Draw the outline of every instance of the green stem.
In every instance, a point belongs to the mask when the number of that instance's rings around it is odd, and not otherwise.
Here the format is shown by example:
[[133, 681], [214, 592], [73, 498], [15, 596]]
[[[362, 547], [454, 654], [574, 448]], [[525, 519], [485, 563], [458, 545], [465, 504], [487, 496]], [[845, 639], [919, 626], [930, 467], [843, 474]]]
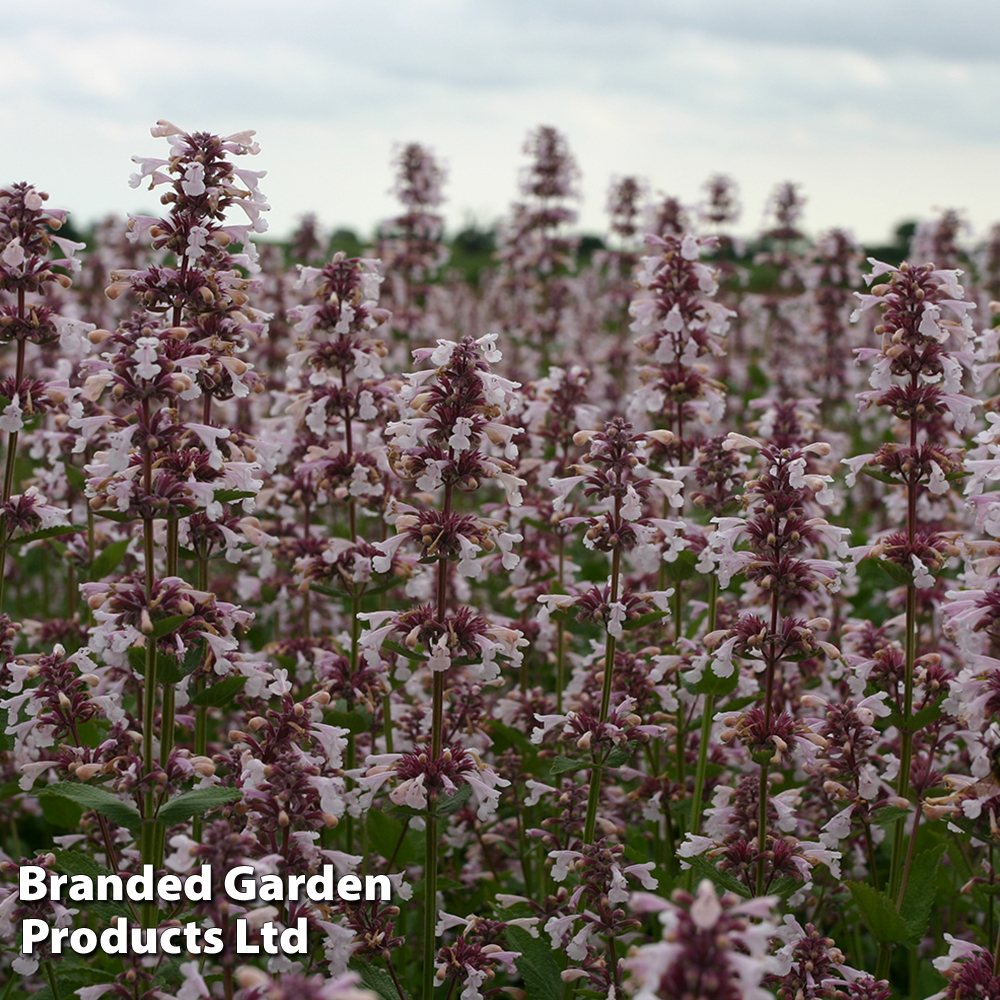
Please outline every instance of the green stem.
[[[715, 705], [714, 695], [706, 693], [703, 709], [695, 784], [691, 813], [690, 830], [693, 835], [698, 835], [700, 831], [704, 789], [707, 775], [708, 752]], [[717, 616], [717, 603], [719, 587], [717, 576], [713, 575], [709, 579], [708, 614], [707, 633], [714, 632]]]
[[[428, 813], [426, 823], [425, 854], [424, 945], [423, 989], [422, 1000], [433, 1000], [434, 960], [436, 955], [437, 887], [439, 835], [435, 796], [433, 792], [428, 795]], [[431, 760], [436, 761], [443, 751], [443, 733], [444, 671], [434, 671], [432, 677], [432, 707]], [[447, 614], [448, 559], [441, 555], [438, 562], [436, 615], [438, 623], [444, 628]], [[451, 512], [453, 487], [450, 483], [445, 486], [442, 521], [446, 524]]]
[[756, 882], [756, 895], [761, 897], [764, 893], [765, 869], [765, 854], [767, 846], [767, 813], [769, 786], [768, 780], [769, 764], [762, 764], [760, 768], [759, 778], [758, 829], [758, 852]]
[[[195, 709], [194, 752], [195, 756], [203, 756], [207, 755], [208, 729], [208, 706], [198, 705]], [[203, 592], [207, 591], [208, 581], [208, 554], [203, 549], [199, 549], [198, 568], [198, 589]], [[203, 825], [201, 815], [193, 817], [193, 838], [196, 842], [200, 842]], [[204, 672], [200, 672], [195, 685], [196, 693], [201, 693], [205, 688]], [[211, 654], [206, 646], [205, 656], [207, 660]]]
[[[606, 640], [602, 694], [599, 719], [601, 726], [606, 722], [609, 714], [612, 690], [616, 648], [616, 639], [609, 631]], [[602, 780], [602, 768], [594, 767], [591, 772], [587, 811], [583, 837], [583, 844], [592, 844], [594, 840]], [[613, 552], [609, 604], [617, 603], [620, 572], [620, 551], [617, 547]]]
[[57, 980], [50, 961], [45, 961], [43, 964], [52, 994], [53, 1000], [60, 1000], [60, 996], [57, 984]]
[[[347, 711], [351, 711], [353, 707], [353, 679], [357, 670], [359, 651], [360, 620], [358, 616], [361, 609], [361, 597], [355, 593], [351, 600], [351, 640], [349, 660], [350, 666], [350, 676], [347, 693]], [[348, 734], [345, 761], [345, 771], [352, 771], [356, 765], [356, 736], [353, 730]], [[353, 854], [355, 833], [353, 816], [348, 812], [346, 816], [345, 831], [347, 851]], [[345, 788], [350, 789], [353, 785], [353, 779], [345, 777]]]
[[[17, 431], [9, 433], [2, 492], [2, 503], [6, 504], [12, 494], [19, 434]], [[5, 515], [0, 515], [0, 613], [4, 608], [4, 591], [6, 568], [8, 534]], [[15, 380], [15, 388], [19, 388], [23, 379], [25, 354], [25, 341], [19, 338], [17, 345]], [[18, 291], [18, 317], [23, 319], [25, 310], [24, 301], [24, 291], [22, 287]]]
[[425, 833], [425, 848], [426, 862], [425, 866], [424, 947], [422, 977], [422, 1000], [433, 1000], [436, 948], [437, 898], [437, 853], [439, 844], [436, 805], [433, 796], [429, 796], [428, 810]]
[[[897, 781], [897, 795], [903, 799], [909, 798], [909, 777], [912, 759], [913, 732], [909, 725], [913, 714], [914, 666], [916, 655], [916, 587], [912, 582], [907, 585], [906, 619], [906, 640], [904, 686], [904, 701], [901, 715], [902, 723], [900, 763]], [[905, 817], [901, 817], [895, 824], [889, 883], [890, 896], [898, 895], [902, 882], [903, 860], [907, 850]]]

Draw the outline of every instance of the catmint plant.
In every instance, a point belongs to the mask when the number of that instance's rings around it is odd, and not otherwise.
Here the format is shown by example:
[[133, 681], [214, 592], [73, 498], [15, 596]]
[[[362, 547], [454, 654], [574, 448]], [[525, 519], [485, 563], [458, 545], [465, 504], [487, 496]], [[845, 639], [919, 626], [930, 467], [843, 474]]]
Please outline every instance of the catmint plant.
[[391, 634], [404, 653], [417, 649], [430, 689], [430, 712], [424, 723], [421, 743], [408, 753], [370, 757], [366, 780], [372, 793], [389, 778], [394, 781], [393, 800], [425, 813], [426, 848], [424, 880], [423, 969], [424, 996], [430, 997], [435, 972], [439, 830], [439, 811], [444, 797], [469, 783], [478, 799], [481, 818], [496, 809], [500, 786], [507, 782], [461, 743], [446, 719], [446, 683], [465, 671], [478, 681], [491, 681], [499, 675], [499, 660], [508, 659], [517, 667], [523, 642], [518, 631], [493, 623], [455, 600], [456, 576], [474, 579], [483, 571], [478, 555], [499, 547], [508, 570], [517, 565], [512, 543], [520, 539], [497, 520], [462, 511], [457, 500], [495, 479], [516, 505], [523, 482], [514, 473], [517, 452], [502, 421], [518, 385], [493, 373], [490, 366], [501, 360], [494, 334], [477, 340], [439, 341], [438, 347], [415, 350], [415, 358], [434, 366], [409, 374], [400, 394], [402, 418], [390, 426], [389, 462], [395, 474], [424, 494], [438, 493], [440, 507], [395, 501], [388, 513], [393, 519], [397, 535], [377, 544], [380, 554], [372, 563], [377, 572], [388, 568], [396, 551], [405, 544], [415, 548], [421, 562], [433, 568], [428, 587], [429, 602], [405, 611], [386, 611], [364, 614], [370, 629], [360, 637], [367, 656], [375, 656]]

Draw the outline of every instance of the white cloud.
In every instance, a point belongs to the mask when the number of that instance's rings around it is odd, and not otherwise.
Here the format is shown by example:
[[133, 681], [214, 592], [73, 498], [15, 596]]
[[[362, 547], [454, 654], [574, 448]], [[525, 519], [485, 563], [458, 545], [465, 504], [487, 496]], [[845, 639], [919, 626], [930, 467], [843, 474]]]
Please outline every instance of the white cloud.
[[42, 22], [25, 7], [11, 13], [0, 41], [0, 125], [5, 131], [3, 179], [27, 179], [50, 190], [54, 200], [87, 220], [111, 210], [149, 210], [154, 196], [126, 188], [131, 154], [158, 155], [164, 145], [146, 131], [157, 118], [223, 133], [254, 126], [264, 150], [252, 166], [269, 170], [264, 183], [276, 232], [287, 231], [304, 211], [316, 210], [323, 221], [363, 229], [392, 212], [390, 154], [394, 141], [421, 141], [450, 163], [447, 215], [454, 226], [468, 209], [487, 219], [501, 214], [514, 196], [524, 134], [542, 121], [565, 131], [583, 172], [583, 225], [602, 229], [605, 186], [613, 174], [642, 173], [655, 188], [694, 202], [708, 173], [725, 170], [741, 182], [748, 231], [758, 225], [767, 194], [777, 180], [799, 180], [809, 200], [805, 221], [812, 230], [835, 224], [853, 226], [863, 238], [882, 238], [897, 220], [945, 205], [963, 206], [979, 229], [1000, 216], [994, 177], [1000, 164], [1000, 59], [987, 41], [1000, 30], [1000, 6], [978, 0], [959, 0], [945, 16], [924, 0], [840, 0], [836, 6], [791, 0], [698, 0], [637, 0], [611, 5], [602, 0], [365, 0], [289, 0], [279, 6], [268, 0], [179, 0], [169, 8], [104, 0], [53, 0]]

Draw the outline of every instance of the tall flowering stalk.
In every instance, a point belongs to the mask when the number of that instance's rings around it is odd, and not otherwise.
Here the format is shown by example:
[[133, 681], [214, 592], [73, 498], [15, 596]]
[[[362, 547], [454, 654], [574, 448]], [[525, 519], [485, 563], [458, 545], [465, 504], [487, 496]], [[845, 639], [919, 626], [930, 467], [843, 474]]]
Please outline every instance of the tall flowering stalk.
[[[495, 625], [454, 600], [454, 574], [475, 579], [483, 571], [477, 555], [500, 547], [506, 568], [513, 569], [517, 562], [511, 546], [520, 537], [509, 534], [501, 521], [460, 511], [456, 496], [476, 492], [485, 481], [496, 480], [505, 487], [509, 502], [519, 504], [521, 480], [514, 476], [512, 430], [501, 421], [513, 402], [516, 384], [493, 373], [490, 366], [502, 359], [492, 334], [478, 340], [440, 341], [437, 347], [414, 351], [417, 361], [429, 361], [432, 367], [411, 374], [400, 394], [404, 417], [390, 426], [389, 461], [396, 474], [422, 492], [439, 492], [442, 505], [418, 507], [396, 501], [392, 509], [397, 535], [377, 546], [382, 555], [373, 562], [376, 570], [387, 568], [397, 549], [406, 542], [417, 547], [421, 562], [434, 566], [429, 603], [404, 612], [385, 611], [364, 615], [370, 626], [361, 643], [374, 655], [389, 634], [399, 634], [406, 649], [421, 647], [431, 686], [431, 712], [424, 746], [410, 753], [371, 758], [368, 777], [379, 784], [395, 776], [394, 801], [425, 807], [426, 852], [424, 886], [423, 997], [432, 996], [435, 969], [440, 797], [463, 783], [473, 784], [484, 810], [495, 809], [498, 784], [507, 783], [460, 744], [446, 741], [445, 709], [446, 679], [457, 681], [461, 666], [482, 681], [498, 676], [498, 656], [520, 661], [521, 633]], [[500, 449], [501, 455], [493, 454], [490, 444]]]
[[[171, 158], [135, 158], [141, 169], [131, 180], [136, 187], [147, 176], [151, 186], [169, 185], [161, 200], [172, 209], [166, 218], [137, 217], [130, 220], [130, 234], [136, 241], [147, 235], [154, 247], [174, 254], [174, 266], [154, 264], [142, 270], [114, 270], [108, 293], [113, 299], [128, 291], [141, 308], [114, 331], [95, 331], [90, 338], [104, 348], [100, 356], [91, 360], [83, 397], [94, 402], [108, 389], [112, 404], [131, 409], [123, 415], [108, 414], [111, 448], [94, 456], [87, 488], [92, 510], [108, 510], [117, 520], [142, 520], [142, 574], [90, 594], [91, 607], [103, 609], [102, 623], [109, 634], [93, 640], [120, 651], [124, 636], [141, 636], [145, 641], [141, 704], [144, 798], [142, 853], [144, 863], [156, 863], [163, 854], [163, 827], [155, 819], [163, 801], [155, 786], [156, 766], [167, 767], [175, 739], [175, 685], [198, 664], [196, 652], [178, 635], [189, 622], [166, 629], [180, 664], [158, 677], [166, 609], [186, 618], [215, 602], [203, 589], [186, 596], [179, 575], [179, 521], [204, 511], [203, 523], [187, 522], [189, 544], [202, 555], [201, 587], [205, 588], [206, 540], [224, 511], [220, 496], [245, 502], [259, 489], [253, 452], [237, 434], [212, 424], [212, 400], [248, 396], [256, 380], [251, 369], [237, 355], [263, 326], [248, 304], [248, 280], [237, 270], [255, 265], [249, 233], [267, 228], [260, 214], [268, 208], [256, 187], [260, 174], [233, 166], [228, 156], [259, 151], [249, 132], [223, 138], [205, 133], [189, 134], [163, 120], [150, 131], [171, 142]], [[188, 643], [197, 635], [216, 675], [227, 672], [227, 656], [237, 645], [230, 632], [237, 619], [221, 615], [226, 627], [189, 632]], [[154, 521], [166, 519], [163, 577], [156, 570]], [[243, 224], [225, 224], [225, 212], [238, 204], [249, 220]], [[197, 420], [182, 420], [184, 402], [199, 399], [201, 404]], [[197, 750], [204, 754], [204, 721], [198, 727]], [[234, 241], [243, 244], [243, 254], [229, 251]], [[155, 917], [147, 903], [143, 917], [149, 923]], [[157, 691], [163, 690], [157, 724]]]
[[[706, 643], [715, 650], [711, 670], [722, 678], [734, 672], [734, 655], [752, 661], [755, 673], [763, 674], [762, 704], [728, 717], [722, 740], [740, 742], [759, 769], [756, 797], [756, 850], [751, 853], [757, 893], [764, 892], [780, 867], [771, 846], [776, 842], [770, 827], [770, 773], [788, 751], [823, 741], [801, 722], [784, 700], [783, 664], [788, 660], [816, 654], [839, 657], [839, 651], [816, 635], [829, 629], [830, 621], [821, 617], [799, 618], [794, 611], [816, 608], [815, 594], [822, 587], [837, 588], [839, 564], [818, 554], [825, 547], [840, 548], [845, 530], [832, 527], [824, 519], [809, 516], [814, 494], [820, 502], [833, 500], [828, 477], [808, 472], [809, 456], [828, 454], [830, 445], [820, 442], [797, 449], [766, 446], [761, 449], [762, 472], [747, 483], [744, 501], [748, 509], [746, 518], [721, 518], [712, 543], [716, 549], [722, 585], [727, 585], [732, 574], [740, 571], [756, 586], [761, 613], [742, 614], [731, 627], [706, 635]], [[728, 443], [731, 448], [756, 447], [756, 441], [732, 434]], [[744, 535], [749, 548], [737, 550], [734, 545]]]
[[[380, 365], [387, 348], [376, 335], [390, 315], [377, 304], [382, 277], [377, 261], [352, 258], [338, 252], [324, 268], [300, 266], [300, 285], [310, 298], [290, 313], [299, 349], [289, 356], [290, 417], [295, 421], [287, 463], [282, 463], [280, 481], [291, 506], [304, 506], [304, 525], [294, 525], [290, 546], [302, 599], [302, 636], [279, 638], [277, 647], [289, 653], [303, 651], [312, 658], [325, 639], [313, 636], [312, 587], [343, 600], [350, 633], [346, 664], [329, 693], [344, 700], [348, 712], [353, 711], [357, 699], [389, 685], [375, 672], [359, 669], [361, 603], [374, 578], [373, 560], [379, 555], [359, 523], [364, 512], [381, 514], [386, 504], [388, 468], [381, 432], [386, 410], [394, 405]], [[391, 701], [387, 693], [382, 701], [385, 737], [391, 745]], [[345, 766], [350, 773], [356, 765], [356, 733], [349, 734]], [[335, 513], [346, 511], [346, 523], [323, 524], [324, 508]], [[347, 818], [347, 848], [353, 850], [353, 820], [357, 807], [353, 804]]]
[[561, 336], [574, 335], [571, 286], [566, 275], [575, 268], [577, 240], [564, 231], [578, 218], [571, 202], [579, 197], [575, 185], [580, 172], [564, 136], [552, 126], [540, 126], [528, 135], [523, 148], [532, 160], [521, 172], [520, 187], [525, 200], [512, 205], [511, 217], [502, 227], [500, 248], [497, 255], [501, 263], [499, 279], [494, 291], [497, 311], [517, 343], [523, 343], [541, 354], [543, 370], [563, 352], [556, 352]]
[[666, 452], [679, 467], [690, 457], [696, 438], [695, 427], [720, 420], [724, 410], [724, 387], [709, 376], [702, 358], [724, 355], [725, 337], [733, 312], [714, 300], [718, 287], [713, 269], [699, 261], [703, 249], [715, 246], [715, 238], [697, 238], [690, 235], [647, 236], [647, 245], [655, 252], [644, 258], [636, 280], [639, 288], [630, 308], [638, 350], [649, 360], [640, 370], [641, 387], [633, 395], [629, 405], [634, 418], [643, 413], [655, 414], [655, 422], [675, 435]]
[[[882, 406], [901, 422], [902, 442], [885, 443], [876, 453], [847, 460], [853, 476], [861, 469], [890, 484], [902, 486], [905, 493], [905, 529], [888, 532], [867, 554], [888, 564], [906, 585], [905, 658], [902, 669], [900, 760], [896, 791], [900, 800], [910, 798], [914, 740], [913, 717], [915, 665], [919, 656], [918, 609], [919, 593], [935, 587], [935, 576], [955, 550], [951, 538], [932, 523], [921, 523], [920, 502], [924, 496], [943, 497], [964, 471], [959, 434], [971, 426], [974, 401], [962, 393], [962, 359], [972, 333], [969, 311], [975, 304], [965, 301], [957, 270], [938, 270], [931, 264], [915, 266], [904, 262], [899, 268], [871, 259], [872, 269], [866, 283], [887, 275], [887, 280], [873, 287], [870, 294], [858, 294], [861, 302], [854, 318], [873, 306], [882, 312], [874, 332], [882, 339], [879, 347], [856, 350], [859, 360], [872, 360], [871, 390], [858, 395], [864, 406]], [[902, 903], [906, 880], [903, 860], [909, 852], [905, 816], [895, 823], [888, 891], [898, 910]], [[882, 948], [880, 973], [887, 968], [889, 949]]]
[[[50, 409], [70, 396], [66, 382], [44, 381], [28, 377], [28, 344], [45, 345], [72, 333], [73, 324], [58, 314], [44, 296], [53, 282], [67, 288], [79, 264], [73, 256], [84, 245], [53, 235], [62, 225], [68, 212], [44, 207], [49, 196], [24, 182], [0, 190], [0, 342], [15, 344], [14, 372], [0, 383], [0, 429], [7, 433], [7, 443], [0, 502], [0, 613], [4, 608], [4, 591], [9, 543], [14, 533], [66, 523], [66, 516], [55, 517], [36, 490], [12, 501], [19, 437], [27, 420]], [[52, 257], [53, 248], [66, 256]]]
[[427, 337], [429, 331], [432, 283], [449, 258], [449, 250], [443, 241], [444, 219], [438, 212], [444, 200], [442, 189], [447, 172], [429, 149], [417, 143], [410, 143], [398, 149], [394, 159], [397, 174], [393, 192], [404, 207], [402, 214], [383, 223], [374, 253], [382, 261], [386, 280], [385, 303], [391, 311], [393, 329], [403, 338], [416, 342]]
[[[674, 482], [654, 479], [645, 466], [647, 444], [670, 445], [674, 436], [668, 431], [654, 431], [647, 434], [634, 434], [632, 425], [617, 417], [598, 431], [578, 431], [576, 443], [589, 445], [577, 476], [551, 480], [560, 497], [558, 503], [561, 507], [570, 491], [579, 484], [598, 513], [578, 520], [586, 525], [585, 544], [590, 548], [611, 553], [610, 579], [604, 587], [594, 587], [577, 597], [550, 594], [539, 597], [549, 613], [556, 609], [566, 613], [575, 608], [580, 615], [600, 623], [606, 634], [601, 695], [596, 726], [602, 738], [586, 740], [586, 748], [594, 753], [596, 765], [592, 770], [582, 843], [594, 844], [605, 761], [616, 742], [601, 730], [609, 723], [618, 642], [627, 623], [652, 610], [639, 595], [625, 593], [622, 586], [622, 555], [640, 545], [649, 543], [659, 528], [671, 529], [661, 520], [644, 518], [643, 505], [655, 482], [662, 490], [672, 491]], [[659, 592], [649, 596], [658, 606], [664, 604], [667, 594]]]

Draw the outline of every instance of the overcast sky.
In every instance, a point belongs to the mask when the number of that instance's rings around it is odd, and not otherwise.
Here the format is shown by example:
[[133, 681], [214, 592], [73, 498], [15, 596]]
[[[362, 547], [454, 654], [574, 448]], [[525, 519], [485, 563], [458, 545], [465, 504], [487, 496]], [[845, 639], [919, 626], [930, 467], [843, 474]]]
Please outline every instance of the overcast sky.
[[986, 0], [681, 0], [212, 0], [174, 0], [169, 5], [141, 0], [50, 0], [45, 5], [0, 0], [0, 183], [28, 179], [86, 223], [107, 213], [154, 209], [153, 195], [128, 188], [131, 155], [162, 155], [167, 142], [149, 137], [149, 125], [164, 117], [187, 129], [225, 133], [255, 127], [263, 151], [248, 166], [269, 171], [261, 186], [272, 206], [269, 220], [276, 236], [289, 232], [298, 216], [312, 209], [326, 226], [344, 225], [366, 232], [393, 211], [391, 157], [394, 144], [415, 141], [429, 145], [448, 166], [445, 213], [453, 230], [469, 217], [492, 222], [516, 196], [523, 138], [537, 124], [551, 124], [565, 133], [582, 173], [581, 229], [603, 232], [605, 192], [612, 175], [641, 174], [654, 189], [693, 204], [710, 172], [728, 172], [741, 187], [743, 233], [759, 228], [768, 193], [779, 180], [798, 181], [808, 200], [804, 224], [811, 233], [840, 224], [869, 242], [885, 239], [898, 222], [950, 206], [962, 210], [978, 234], [1000, 217], [1000, 2]]

